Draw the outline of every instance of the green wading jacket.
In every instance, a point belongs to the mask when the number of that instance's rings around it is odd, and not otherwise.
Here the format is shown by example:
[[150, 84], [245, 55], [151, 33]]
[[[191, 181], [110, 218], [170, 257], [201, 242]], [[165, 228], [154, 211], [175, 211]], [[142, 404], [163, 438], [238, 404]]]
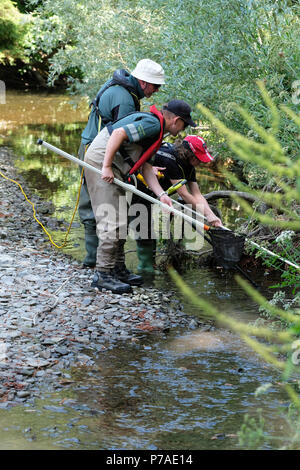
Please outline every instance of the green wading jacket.
[[96, 136], [107, 124], [123, 117], [132, 112], [139, 111], [139, 100], [145, 96], [137, 79], [131, 75], [124, 69], [120, 69], [115, 71], [112, 79], [108, 80], [100, 89], [95, 99], [91, 104], [92, 108], [89, 117], [88, 122], [81, 136], [81, 143], [85, 145], [90, 144]]

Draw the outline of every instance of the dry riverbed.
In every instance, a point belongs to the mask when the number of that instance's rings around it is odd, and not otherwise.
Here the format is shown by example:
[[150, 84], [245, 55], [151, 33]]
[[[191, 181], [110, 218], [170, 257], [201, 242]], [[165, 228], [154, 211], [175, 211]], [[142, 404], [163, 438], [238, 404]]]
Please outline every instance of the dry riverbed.
[[[31, 403], [46, 390], [51, 391], [67, 386], [71, 378], [68, 370], [77, 366], [93, 366], [95, 358], [108, 348], [112, 348], [121, 341], [138, 342], [142, 334], [164, 334], [171, 328], [182, 326], [193, 329], [201, 324], [198, 320], [184, 314], [178, 304], [174, 305], [172, 292], [165, 293], [150, 287], [134, 288], [133, 294], [113, 295], [108, 291], [102, 292], [90, 287], [92, 270], [83, 270], [79, 262], [52, 247], [41, 228], [32, 216], [32, 208], [26, 201], [17, 185], [1, 177], [0, 182], [1, 197], [0, 204], [0, 287], [0, 408], [8, 408], [24, 402]], [[49, 204], [30, 193], [22, 177], [18, 175], [13, 165], [13, 159], [9, 149], [0, 147], [0, 171], [5, 175], [20, 182], [29, 198], [35, 203], [37, 215], [45, 226], [55, 226], [55, 221], [49, 216]]]

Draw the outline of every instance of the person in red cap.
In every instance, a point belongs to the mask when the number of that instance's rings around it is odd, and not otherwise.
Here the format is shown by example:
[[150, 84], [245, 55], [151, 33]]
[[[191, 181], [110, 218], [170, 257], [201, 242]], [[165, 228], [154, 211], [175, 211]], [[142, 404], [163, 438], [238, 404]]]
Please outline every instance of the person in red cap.
[[[168, 143], [164, 143], [157, 152], [152, 163], [153, 166], [159, 168], [163, 173], [163, 178], [159, 180], [160, 184], [164, 190], [183, 179], [187, 180], [187, 184], [180, 187], [177, 192], [180, 197], [185, 203], [190, 205], [194, 209], [201, 207], [203, 208], [203, 215], [206, 217], [208, 226], [221, 227], [222, 223], [220, 219], [212, 210], [206, 200], [201, 193], [196, 178], [195, 168], [204, 164], [210, 163], [214, 160], [213, 156], [208, 152], [206, 143], [202, 137], [195, 135], [187, 135], [183, 141], [172, 144]], [[138, 268], [138, 272], [154, 273], [156, 241], [150, 238], [146, 239], [137, 239], [137, 253], [139, 261]], [[148, 213], [149, 215], [148, 221], [149, 235], [151, 226], [151, 211], [149, 207]], [[146, 191], [140, 184], [139, 189]], [[145, 200], [142, 203], [147, 204]]]

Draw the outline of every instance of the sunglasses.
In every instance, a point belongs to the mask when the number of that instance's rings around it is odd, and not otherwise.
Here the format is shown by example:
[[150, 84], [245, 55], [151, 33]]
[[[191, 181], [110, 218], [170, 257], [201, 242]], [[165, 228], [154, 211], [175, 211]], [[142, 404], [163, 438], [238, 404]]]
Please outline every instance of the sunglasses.
[[160, 84], [152, 84], [155, 89], [157, 90], [162, 86]]

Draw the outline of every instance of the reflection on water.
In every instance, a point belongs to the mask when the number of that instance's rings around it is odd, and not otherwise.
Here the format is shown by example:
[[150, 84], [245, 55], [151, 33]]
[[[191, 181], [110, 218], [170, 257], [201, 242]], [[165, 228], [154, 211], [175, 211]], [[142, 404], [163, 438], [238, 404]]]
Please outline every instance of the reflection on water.
[[[10, 436], [16, 435], [16, 440], [22, 448], [124, 449], [130, 450], [141, 449], [238, 449], [237, 432], [243, 423], [245, 413], [257, 419], [257, 410], [262, 409], [268, 435], [285, 435], [287, 431], [279, 411], [285, 411], [284, 395], [279, 388], [280, 374], [264, 364], [235, 334], [220, 328], [213, 328], [201, 330], [173, 330], [167, 334], [139, 335], [132, 340], [116, 343], [115, 347], [102, 352], [98, 357], [94, 366], [73, 368], [69, 373], [73, 385], [54, 394], [45, 394], [45, 399], [30, 407], [27, 411], [33, 410], [29, 418], [24, 421], [24, 412], [22, 408], [12, 410], [13, 420], [9, 422], [7, 412], [1, 411], [0, 443], [5, 448]], [[257, 316], [257, 306], [248, 300], [237, 284], [225, 284], [217, 274], [207, 270], [193, 271], [193, 287], [199, 295], [222, 307], [222, 312], [232, 313], [240, 320], [254, 320]], [[160, 277], [157, 281], [161, 288], [174, 293], [173, 302], [182, 301], [185, 313], [200, 314], [186, 299], [182, 299], [171, 280]], [[267, 394], [256, 398], [255, 391], [260, 385], [270, 382], [274, 384]], [[277, 442], [272, 440], [264, 448], [276, 448]], [[27, 436], [24, 431], [30, 426], [31, 430]]]
[[[36, 142], [40, 138], [76, 156], [79, 147], [81, 133], [86, 121], [89, 112], [87, 104], [84, 99], [76, 109], [72, 105], [69, 98], [63, 95], [47, 94], [48, 93], [36, 94], [7, 91], [7, 104], [1, 107], [0, 128], [0, 143], [11, 146], [15, 155], [15, 165], [27, 182], [32, 192], [53, 203], [55, 210], [52, 216], [61, 221], [61, 230], [54, 232], [51, 228], [46, 227], [55, 242], [59, 245], [64, 241], [66, 230], [73, 213], [80, 185], [80, 171], [78, 167], [67, 160], [48, 151], [45, 147], [39, 146]], [[81, 260], [84, 256], [83, 247], [83, 230], [80, 224], [78, 213], [76, 213], [72, 229], [66, 246], [65, 251]]]
[[[220, 329], [206, 331], [173, 331], [167, 335], [140, 337], [103, 352], [92, 369], [84, 368], [69, 371], [74, 382], [66, 392], [62, 389], [53, 395], [45, 393], [45, 399], [25, 408], [18, 407], [7, 412], [0, 409], [0, 448], [14, 448], [143, 449], [237, 449], [236, 435], [247, 412], [256, 417], [257, 407], [262, 408], [269, 427], [277, 429], [280, 422], [277, 412], [281, 397], [278, 389], [272, 388], [265, 397], [256, 398], [254, 393], [259, 384], [278, 381], [276, 373], [262, 364], [235, 335]], [[67, 104], [66, 96], [22, 94], [7, 92], [7, 107], [2, 108], [0, 133], [3, 143], [12, 147], [16, 155], [16, 165], [32, 189], [55, 205], [55, 218], [70, 220], [79, 186], [79, 169], [72, 163], [48, 152], [45, 148], [36, 145], [36, 139], [41, 138], [75, 155], [79, 146], [80, 136], [88, 111], [86, 105], [76, 111]], [[210, 301], [224, 312], [234, 316], [239, 320], [252, 321], [257, 318], [257, 307], [240, 288], [232, 276], [223, 276], [208, 269], [187, 271], [183, 277], [199, 296]], [[186, 299], [167, 276], [159, 275], [154, 281], [154, 287], [174, 293], [173, 303], [182, 305], [184, 312], [201, 317], [201, 312]], [[83, 256], [83, 233], [77, 216], [66, 250], [80, 260]], [[221, 183], [210, 176], [201, 182], [201, 191], [207, 192], [218, 188]], [[235, 221], [232, 207], [223, 205], [226, 226]], [[258, 278], [255, 274], [264, 295], [267, 291], [267, 281], [264, 277]], [[136, 253], [128, 255], [129, 267], [136, 268]], [[52, 236], [60, 243], [66, 232], [57, 232]], [[135, 242], [128, 246], [134, 251]]]
[[[109, 365], [104, 354], [98, 363], [101, 368], [97, 392], [95, 388], [81, 392], [82, 400], [91, 405], [97, 401], [102, 408], [104, 414], [94, 421], [94, 432], [101, 434], [102, 448], [184, 449], [236, 448], [236, 440], [228, 437], [223, 440], [213, 439], [218, 433], [224, 436], [235, 434], [241, 424], [245, 413], [254, 413], [259, 401], [253, 395], [258, 384], [269, 379], [268, 372], [262, 368], [258, 370], [258, 363], [231, 351], [230, 349], [217, 351], [195, 350], [174, 353], [174, 342], [181, 340], [170, 338], [162, 343], [149, 344], [143, 348], [131, 347], [126, 346], [126, 356], [122, 347], [109, 353]], [[275, 411], [267, 404], [266, 415]], [[274, 390], [273, 407], [276, 402]]]
[[13, 131], [21, 126], [44, 124], [53, 125], [51, 124], [62, 123], [68, 124], [74, 122], [82, 122], [86, 121], [88, 114], [88, 103], [85, 99], [71, 98], [66, 95], [43, 92], [36, 93], [31, 92], [15, 91], [8, 90], [6, 93], [6, 105], [0, 105], [0, 132], [5, 133], [11, 130]]
[[221, 334], [215, 333], [200, 330], [189, 334], [183, 335], [173, 341], [169, 346], [172, 351], [179, 354], [197, 350], [208, 351], [217, 351], [223, 349], [227, 348], [232, 345], [232, 341], [230, 342], [224, 341], [224, 337], [221, 337]]

